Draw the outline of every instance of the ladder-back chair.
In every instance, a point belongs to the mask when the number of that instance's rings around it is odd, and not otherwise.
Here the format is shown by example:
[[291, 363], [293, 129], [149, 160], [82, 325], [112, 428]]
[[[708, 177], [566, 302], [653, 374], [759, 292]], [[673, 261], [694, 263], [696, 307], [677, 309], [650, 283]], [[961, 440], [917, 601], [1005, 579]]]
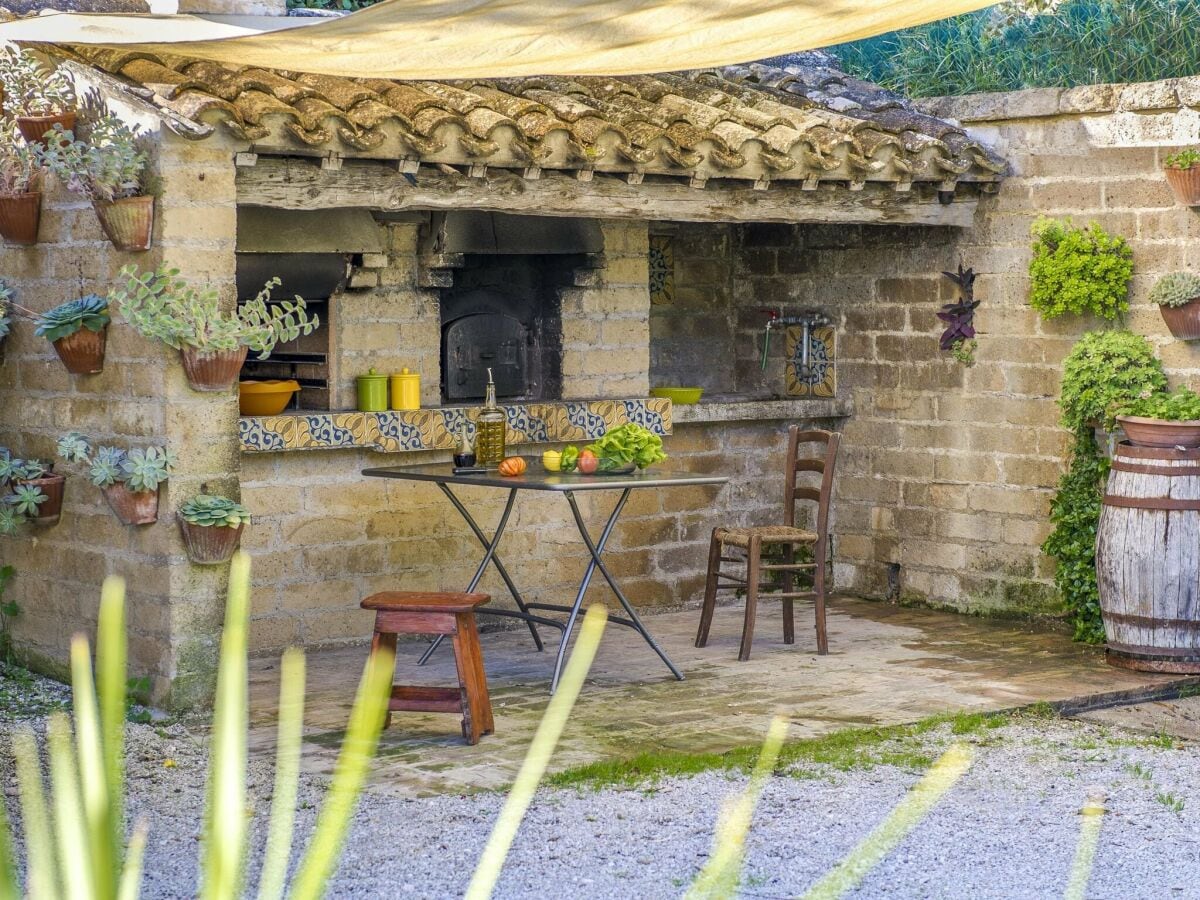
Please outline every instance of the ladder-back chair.
[[[794, 644], [793, 600], [814, 598], [818, 654], [828, 653], [825, 613], [829, 515], [835, 468], [841, 437], [840, 433], [820, 430], [804, 430], [794, 424], [789, 430], [785, 486], [784, 524], [741, 528], [716, 527], [712, 533], [704, 602], [696, 640], [696, 647], [704, 647], [707, 642], [718, 590], [731, 588], [744, 589], [746, 606], [739, 660], [749, 659], [759, 596], [774, 585], [760, 582], [765, 573], [780, 573], [782, 590], [769, 594], [782, 599], [784, 643]], [[797, 501], [809, 501], [816, 504], [815, 530], [795, 527]], [[813, 572], [813, 591], [793, 591], [795, 575], [807, 571]], [[763, 563], [762, 553], [764, 546], [782, 545], [782, 561]], [[795, 562], [796, 547], [812, 547], [812, 562]], [[744, 577], [722, 569], [722, 563], [744, 564]], [[800, 456], [801, 447], [813, 446], [820, 455]], [[819, 484], [801, 480], [799, 475], [819, 475]], [[730, 555], [730, 548], [741, 550], [741, 555]]]

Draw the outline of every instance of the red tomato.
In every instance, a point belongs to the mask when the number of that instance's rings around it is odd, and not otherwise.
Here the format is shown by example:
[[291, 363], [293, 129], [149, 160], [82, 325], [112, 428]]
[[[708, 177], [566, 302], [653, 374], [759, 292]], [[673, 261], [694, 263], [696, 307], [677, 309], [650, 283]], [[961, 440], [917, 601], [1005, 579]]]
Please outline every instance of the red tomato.
[[598, 457], [590, 450], [584, 449], [579, 455], [576, 465], [578, 471], [582, 474], [591, 474], [595, 473], [598, 467]]

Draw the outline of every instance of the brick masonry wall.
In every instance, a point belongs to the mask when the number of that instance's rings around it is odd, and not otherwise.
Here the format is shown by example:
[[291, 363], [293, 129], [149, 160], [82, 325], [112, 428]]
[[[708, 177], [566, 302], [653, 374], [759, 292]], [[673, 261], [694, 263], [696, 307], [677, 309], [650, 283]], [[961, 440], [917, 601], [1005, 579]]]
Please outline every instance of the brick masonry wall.
[[[189, 706], [209, 690], [224, 591], [223, 574], [188, 565], [174, 518], [174, 509], [203, 482], [237, 494], [236, 403], [231, 396], [198, 395], [187, 388], [176, 352], [142, 339], [115, 316], [109, 331], [105, 370], [97, 376], [69, 376], [46, 341], [33, 335], [33, 323], [18, 320], [5, 343], [0, 375], [0, 443], [17, 455], [54, 459], [56, 439], [69, 430], [80, 430], [99, 442], [125, 447], [167, 443], [180, 452], [178, 471], [162, 492], [159, 523], [138, 528], [122, 526], [78, 467], [57, 463], [68, 475], [61, 523], [50, 528], [27, 528], [19, 536], [0, 539], [2, 559], [18, 571], [7, 595], [22, 608], [12, 627], [18, 655], [37, 669], [64, 673], [71, 634], [80, 631], [93, 636], [102, 579], [115, 574], [126, 579], [131, 674], [150, 676], [153, 698], [165, 705]], [[49, 183], [44, 201], [39, 245], [30, 248], [0, 247], [0, 265], [20, 304], [37, 312], [87, 293], [107, 294], [123, 265], [154, 266], [165, 259], [189, 276], [204, 278], [227, 288], [231, 301], [234, 228], [232, 151], [217, 140], [194, 144], [157, 130], [157, 120], [145, 110], [112, 98], [110, 108], [144, 127], [154, 151], [151, 167], [163, 183], [157, 207], [153, 250], [142, 254], [117, 252], [103, 235], [89, 203]]]

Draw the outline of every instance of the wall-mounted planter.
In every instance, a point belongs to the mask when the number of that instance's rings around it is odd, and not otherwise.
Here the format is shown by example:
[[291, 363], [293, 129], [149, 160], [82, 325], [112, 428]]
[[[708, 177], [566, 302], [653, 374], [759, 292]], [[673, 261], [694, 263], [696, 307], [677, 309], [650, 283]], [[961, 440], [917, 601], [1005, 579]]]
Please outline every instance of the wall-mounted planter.
[[1117, 421], [1121, 426], [1130, 442], [1140, 446], [1171, 449], [1176, 447], [1191, 448], [1200, 447], [1200, 420], [1174, 421], [1137, 416], [1118, 416]]
[[215, 525], [206, 526], [194, 524], [179, 516], [179, 523], [189, 559], [192, 563], [200, 565], [213, 565], [228, 562], [239, 546], [244, 524], [240, 524], [235, 527]]
[[10, 244], [26, 246], [36, 244], [38, 240], [42, 194], [37, 191], [4, 196], [0, 196], [0, 235]]
[[1180, 204], [1190, 206], [1200, 205], [1200, 166], [1193, 166], [1185, 169], [1177, 168], [1168, 168], [1164, 169], [1167, 181]]
[[47, 498], [38, 508], [37, 515], [29, 520], [35, 524], [41, 526], [56, 525], [60, 519], [64, 496], [65, 476], [60, 474], [48, 473], [41, 477], [19, 481], [18, 483], [37, 486]]
[[76, 123], [77, 114], [74, 110], [58, 114], [38, 116], [17, 116], [17, 127], [27, 143], [45, 146], [44, 135], [53, 129], [56, 124], [61, 124], [64, 131], [73, 131]]
[[1174, 337], [1183, 341], [1200, 340], [1200, 298], [1195, 298], [1181, 306], [1174, 306], [1160, 305], [1159, 310], [1163, 320]]
[[197, 391], [212, 392], [229, 390], [238, 380], [249, 349], [243, 346], [231, 351], [219, 351], [205, 352], [190, 347], [180, 350], [185, 373], [191, 387]]
[[118, 199], [114, 201], [93, 200], [93, 207], [107, 237], [118, 250], [136, 252], [150, 249], [152, 238], [154, 211], [154, 196], [146, 195]]
[[53, 342], [53, 347], [69, 373], [78, 375], [97, 374], [103, 370], [107, 330], [107, 326], [98, 331], [94, 332], [86, 328], [80, 328], [73, 333]]
[[159, 502], [159, 494], [158, 490], [133, 492], [124, 483], [118, 482], [102, 489], [105, 499], [115, 515], [124, 525], [144, 525], [156, 522]]

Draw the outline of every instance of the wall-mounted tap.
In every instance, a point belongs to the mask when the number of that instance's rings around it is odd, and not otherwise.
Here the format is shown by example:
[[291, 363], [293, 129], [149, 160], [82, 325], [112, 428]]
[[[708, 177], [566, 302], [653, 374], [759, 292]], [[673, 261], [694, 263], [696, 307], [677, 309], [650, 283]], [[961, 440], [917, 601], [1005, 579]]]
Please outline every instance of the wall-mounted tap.
[[813, 328], [830, 325], [832, 321], [824, 314], [817, 310], [809, 310], [797, 315], [783, 315], [782, 308], [777, 309], [766, 308], [762, 310], [768, 317], [765, 328], [763, 351], [761, 359], [761, 369], [765, 371], [768, 359], [771, 334], [772, 330], [797, 325], [802, 326], [801, 349], [801, 360], [797, 369], [797, 376], [803, 378], [808, 376], [810, 368], [809, 361], [809, 349], [811, 332]]

